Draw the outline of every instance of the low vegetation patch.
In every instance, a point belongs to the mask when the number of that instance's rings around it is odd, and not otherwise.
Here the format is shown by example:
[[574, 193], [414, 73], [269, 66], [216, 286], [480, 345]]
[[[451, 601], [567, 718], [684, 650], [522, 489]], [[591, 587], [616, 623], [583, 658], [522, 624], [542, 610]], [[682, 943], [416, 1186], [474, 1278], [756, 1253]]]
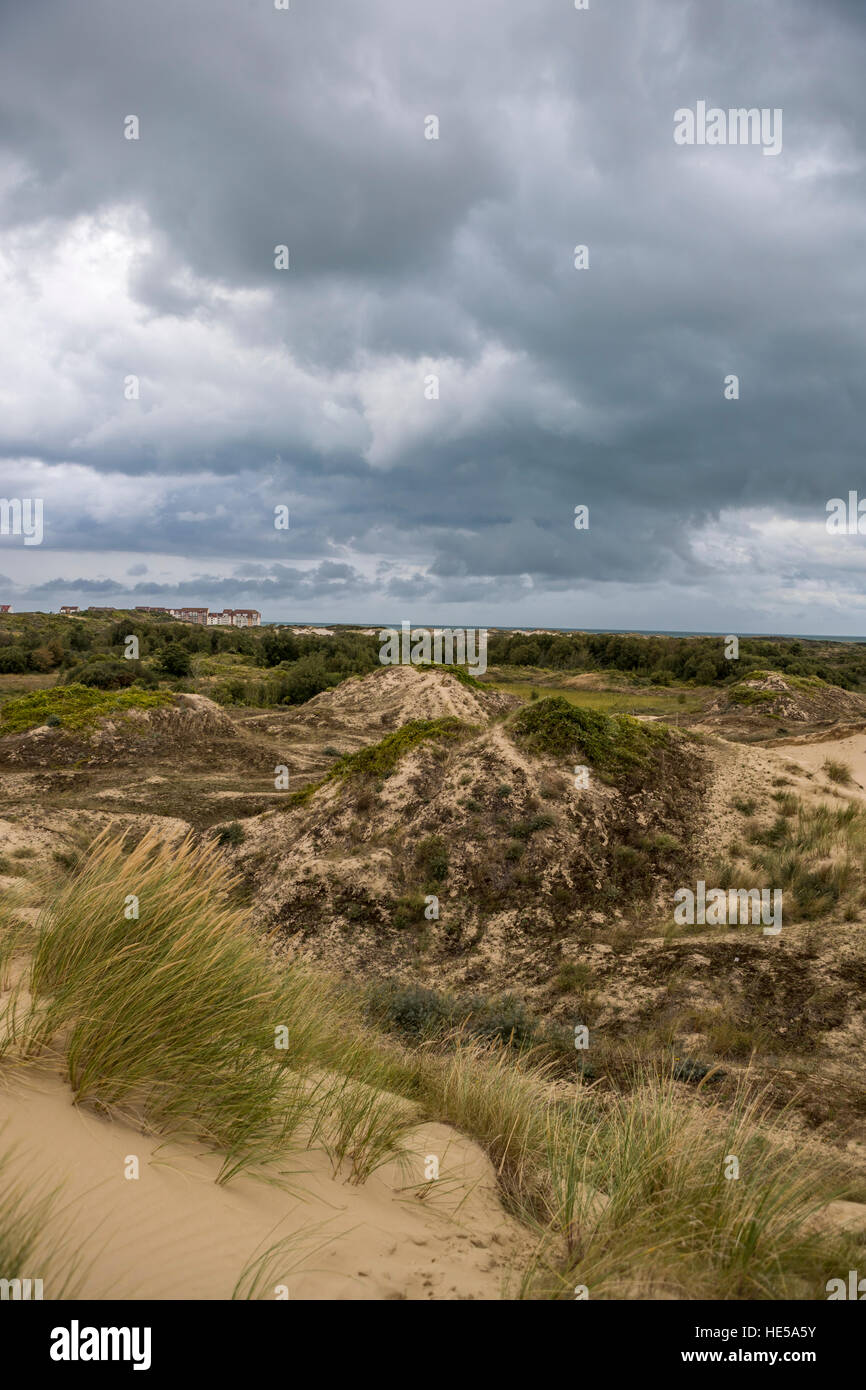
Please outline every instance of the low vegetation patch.
[[100, 718], [123, 714], [129, 710], [163, 708], [174, 704], [174, 696], [168, 691], [147, 691], [135, 688], [107, 691], [78, 684], [31, 692], [7, 701], [0, 711], [0, 734], [15, 734], [46, 724], [71, 730], [80, 730], [94, 725]]
[[756, 689], [747, 685], [739, 685], [732, 690], [729, 696], [731, 703], [745, 706], [772, 703], [778, 699], [780, 692]]
[[378, 743], [341, 757], [328, 774], [328, 778], [345, 778], [357, 775], [388, 777], [406, 754], [427, 741], [457, 738], [470, 728], [464, 722], [451, 715], [439, 718], [411, 720], [388, 735]]
[[603, 777], [616, 780], [648, 766], [655, 752], [670, 745], [671, 737], [668, 727], [660, 722], [642, 722], [627, 715], [607, 715], [599, 711], [572, 704], [561, 696], [536, 701], [521, 709], [515, 717], [512, 726], [516, 735], [531, 751], [566, 758], [581, 755]]
[[861, 863], [866, 845], [866, 817], [860, 807], [850, 803], [836, 808], [823, 804], [809, 807], [798, 801], [795, 805], [788, 802], [770, 826], [753, 825], [748, 832], [750, 866], [760, 873], [765, 884], [784, 891], [784, 911], [786, 920], [812, 920], [847, 902], [852, 903], [862, 887]]
[[446, 716], [435, 719], [421, 719], [409, 721], [377, 743], [340, 757], [322, 778], [291, 794], [288, 805], [304, 805], [317, 790], [330, 781], [357, 777], [386, 778], [392, 774], [403, 757], [412, 750], [429, 741], [453, 740], [474, 732], [474, 727], [452, 716]]
[[243, 843], [246, 835], [245, 828], [239, 822], [235, 821], [215, 828], [214, 837], [220, 845], [225, 846], [235, 847]]
[[464, 997], [415, 985], [389, 983], [371, 988], [368, 1006], [372, 1017], [383, 1027], [394, 1030], [414, 1040], [444, 1038], [456, 1029], [472, 1036], [495, 1041], [520, 1049], [548, 1044], [561, 1048], [568, 1042], [573, 1052], [573, 1038], [560, 1029], [552, 1028], [530, 1014], [520, 999], [508, 994], [491, 998], [480, 996]]
[[439, 670], [452, 676], [468, 688], [476, 690], [484, 690], [484, 684], [473, 677], [465, 667], [444, 663], [419, 663], [418, 669], [425, 670]]

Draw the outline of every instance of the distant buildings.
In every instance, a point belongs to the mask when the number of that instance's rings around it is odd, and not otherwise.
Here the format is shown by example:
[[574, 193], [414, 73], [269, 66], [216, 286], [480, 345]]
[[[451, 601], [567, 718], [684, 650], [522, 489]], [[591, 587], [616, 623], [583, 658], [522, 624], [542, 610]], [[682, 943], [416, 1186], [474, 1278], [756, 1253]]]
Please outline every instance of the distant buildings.
[[[208, 626], [232, 626], [240, 628], [261, 625], [261, 615], [259, 611], [251, 609], [226, 610], [211, 613], [207, 607], [168, 608], [152, 606], [137, 606], [134, 611], [143, 614], [165, 614], [177, 620]], [[59, 611], [61, 615], [70, 616], [81, 615], [81, 608], [77, 605], [61, 605]], [[92, 614], [113, 614], [117, 611], [113, 608], [90, 606], [85, 612]], [[0, 613], [12, 613], [12, 604], [0, 604]]]
[[261, 613], [257, 610], [225, 610], [221, 612], [210, 612], [207, 607], [164, 608], [149, 606], [137, 606], [135, 611], [145, 613], [164, 613], [178, 620], [208, 626], [233, 626], [238, 627], [259, 626], [261, 622]]
[[169, 610], [172, 616], [180, 620], [203, 625], [206, 625], [208, 620], [208, 609], [205, 607], [186, 607], [182, 608], [174, 609]]
[[228, 624], [238, 627], [256, 626], [260, 625], [261, 617], [260, 613], [256, 610], [225, 610], [223, 616], [228, 622]]

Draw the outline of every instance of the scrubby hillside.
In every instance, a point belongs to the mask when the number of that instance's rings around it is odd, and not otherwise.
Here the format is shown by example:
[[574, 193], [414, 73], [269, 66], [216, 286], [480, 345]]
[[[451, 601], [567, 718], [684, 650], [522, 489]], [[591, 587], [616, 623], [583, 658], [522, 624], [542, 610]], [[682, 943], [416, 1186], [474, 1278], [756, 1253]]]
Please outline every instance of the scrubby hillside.
[[[37, 922], [8, 907], [0, 913], [0, 1118], [19, 1148], [15, 1159], [0, 1153], [0, 1253], [6, 1278], [45, 1277], [45, 1297], [231, 1297], [394, 1298], [535, 1296], [573, 1299], [577, 1281], [594, 1298], [823, 1298], [827, 1279], [860, 1258], [866, 1207], [833, 1200], [840, 1172], [814, 1144], [793, 1145], [760, 1096], [743, 1089], [726, 1107], [681, 1089], [675, 1076], [636, 1070], [625, 1089], [557, 1085], [538, 1061], [452, 1031], [410, 1048], [376, 1031], [363, 1016], [357, 991], [293, 963], [277, 962], [257, 942], [220, 852], [189, 839], [174, 847], [153, 834], [136, 844], [106, 835], [55, 886]], [[724, 1164], [734, 1153], [743, 1167], [738, 1182], [726, 1182]], [[124, 893], [135, 892], [139, 911], [131, 917], [117, 911]], [[629, 755], [645, 751], [630, 730]]]
[[[411, 966], [417, 976], [492, 990], [517, 986], [533, 999], [544, 998], [561, 966], [560, 945], [580, 926], [620, 919], [637, 904], [651, 903], [687, 866], [704, 763], [696, 742], [658, 723], [601, 715], [558, 699], [542, 700], [502, 718], [497, 707], [437, 673], [389, 672], [397, 715], [413, 717], [376, 744], [340, 760], [323, 779], [288, 797], [287, 807], [246, 822], [246, 840], [236, 852], [263, 912], [263, 924], [284, 946], [340, 968], [380, 977]], [[339, 720], [341, 689], [324, 696], [330, 721]], [[356, 709], [360, 687], [373, 685], [370, 679], [345, 687], [349, 710]], [[448, 716], [428, 720], [426, 711], [452, 709]]]
[[773, 737], [786, 734], [788, 725], [798, 726], [797, 733], [805, 727], [825, 727], [837, 722], [866, 721], [866, 700], [862, 696], [827, 683], [815, 676], [802, 677], [775, 671], [753, 670], [737, 684], [726, 689], [710, 706], [702, 722], [733, 738]]
[[361, 726], [367, 730], [375, 723], [384, 729], [394, 729], [410, 719], [453, 716], [471, 723], [487, 720], [516, 706], [519, 702], [511, 697], [485, 690], [470, 677], [447, 668], [404, 666], [385, 666], [365, 677], [345, 681], [336, 688], [319, 694], [290, 713], [292, 726], [299, 731], [311, 732], [326, 724], [331, 732], [342, 727], [351, 733]]
[[0, 766], [34, 768], [120, 766], [143, 762], [196, 763], [205, 766], [214, 761], [273, 764], [271, 752], [244, 734], [216, 703], [200, 695], [139, 690], [106, 691], [71, 684], [25, 695], [7, 702], [0, 711]]
[[300, 705], [242, 717], [244, 727], [268, 737], [277, 737], [289, 748], [293, 783], [314, 781], [340, 755], [355, 751], [413, 719], [458, 718], [472, 724], [483, 724], [520, 704], [513, 696], [486, 690], [464, 674], [455, 674], [450, 668], [382, 667], [363, 677], [348, 679]]

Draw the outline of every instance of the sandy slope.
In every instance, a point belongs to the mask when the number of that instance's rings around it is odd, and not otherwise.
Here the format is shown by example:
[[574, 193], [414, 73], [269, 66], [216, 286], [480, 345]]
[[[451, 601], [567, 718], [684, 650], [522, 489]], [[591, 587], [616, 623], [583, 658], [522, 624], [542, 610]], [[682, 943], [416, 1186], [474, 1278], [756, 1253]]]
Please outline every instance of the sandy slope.
[[[161, 1144], [122, 1121], [106, 1119], [72, 1104], [69, 1090], [56, 1072], [32, 1065], [24, 1069], [0, 1068], [0, 1131], [4, 1151], [12, 1143], [20, 1152], [19, 1176], [63, 1181], [64, 1212], [60, 1218], [91, 1263], [75, 1296], [96, 1298], [227, 1299], [247, 1262], [286, 1236], [293, 1239], [268, 1272], [260, 1297], [275, 1298], [276, 1285], [285, 1285], [291, 1299], [497, 1299], [529, 1256], [529, 1236], [501, 1209], [489, 1160], [476, 1145], [445, 1125], [426, 1124], [411, 1136], [412, 1154], [403, 1172], [395, 1162], [384, 1166], [361, 1187], [334, 1177], [327, 1157], [322, 1152], [301, 1150], [290, 1155], [291, 1191], [242, 1176], [223, 1189], [213, 1182], [220, 1162], [189, 1145]], [[440, 1159], [440, 1180], [424, 1184], [424, 1159], [432, 1153]], [[126, 1179], [124, 1172], [129, 1155], [139, 1156], [140, 1179]]]
[[820, 774], [824, 763], [828, 759], [845, 763], [850, 767], [854, 781], [854, 785], [836, 787], [839, 792], [862, 797], [866, 788], [866, 730], [862, 729], [843, 738], [818, 740], [784, 745], [782, 750], [788, 755], [791, 761], [799, 764], [816, 774]]

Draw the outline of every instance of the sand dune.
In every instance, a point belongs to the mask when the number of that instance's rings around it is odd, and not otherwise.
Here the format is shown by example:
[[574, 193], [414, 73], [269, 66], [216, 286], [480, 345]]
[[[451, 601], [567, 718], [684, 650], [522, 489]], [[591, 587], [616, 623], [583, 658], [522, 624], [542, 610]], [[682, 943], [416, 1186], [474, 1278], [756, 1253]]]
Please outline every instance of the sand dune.
[[[288, 1243], [264, 1272], [259, 1297], [302, 1299], [498, 1299], [529, 1253], [529, 1237], [501, 1208], [491, 1165], [478, 1146], [445, 1125], [425, 1124], [413, 1133], [407, 1164], [388, 1163], [360, 1187], [334, 1176], [324, 1152], [299, 1150], [290, 1155], [290, 1191], [242, 1175], [225, 1188], [214, 1183], [220, 1160], [184, 1143], [163, 1143], [116, 1119], [108, 1119], [72, 1104], [70, 1091], [56, 1071], [34, 1065], [0, 1071], [0, 1130], [3, 1150], [13, 1144], [19, 1153], [18, 1174], [63, 1183], [62, 1210], [53, 1220], [91, 1262], [74, 1294], [81, 1298], [229, 1299], [246, 1264], [280, 1240]], [[436, 1154], [440, 1165], [438, 1181], [425, 1183], [425, 1159]], [[139, 1179], [124, 1176], [131, 1155], [139, 1158]]]

